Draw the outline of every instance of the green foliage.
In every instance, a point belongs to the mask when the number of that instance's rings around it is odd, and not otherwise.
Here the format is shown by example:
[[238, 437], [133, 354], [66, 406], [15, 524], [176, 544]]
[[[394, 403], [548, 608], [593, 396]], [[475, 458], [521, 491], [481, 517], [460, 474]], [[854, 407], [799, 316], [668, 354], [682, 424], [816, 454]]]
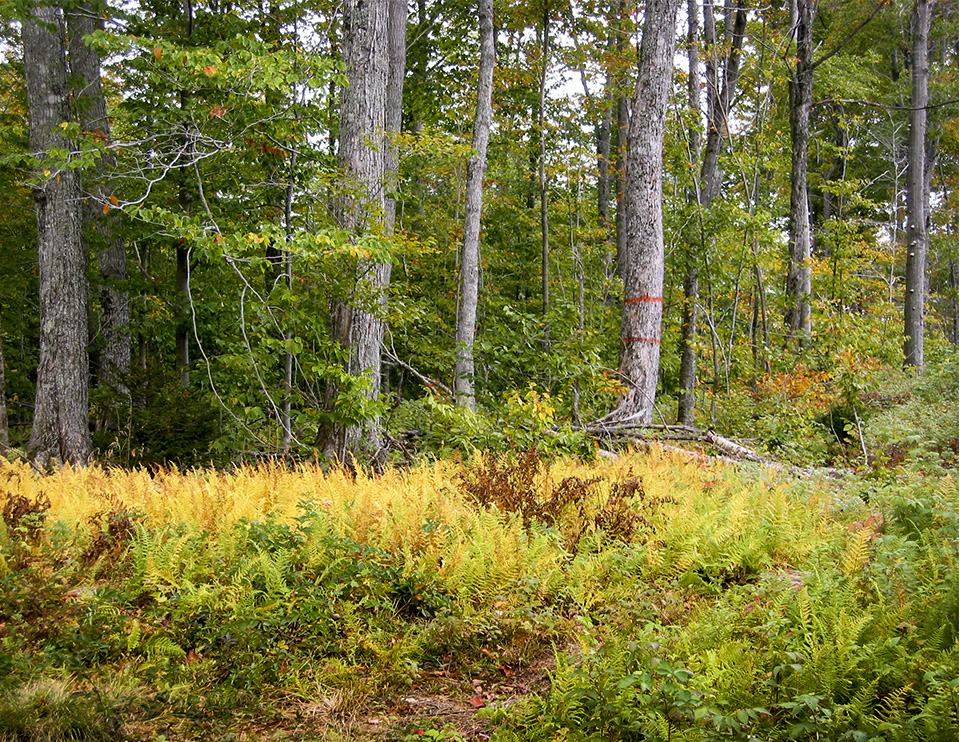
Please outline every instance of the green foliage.
[[912, 378], [906, 374], [897, 374], [891, 383], [887, 384], [883, 394], [876, 394], [871, 401], [876, 410], [867, 424], [866, 439], [876, 466], [897, 465], [905, 460], [914, 462], [916, 466], [933, 470], [953, 466], [957, 463], [958, 393], [960, 383], [956, 353], [951, 353], [942, 359], [929, 364], [922, 374]]
[[74, 740], [107, 741], [128, 739], [119, 722], [124, 705], [121, 699], [106, 697], [98, 691], [79, 690], [69, 682], [41, 679], [0, 695], [0, 739], [4, 742], [65, 742]]

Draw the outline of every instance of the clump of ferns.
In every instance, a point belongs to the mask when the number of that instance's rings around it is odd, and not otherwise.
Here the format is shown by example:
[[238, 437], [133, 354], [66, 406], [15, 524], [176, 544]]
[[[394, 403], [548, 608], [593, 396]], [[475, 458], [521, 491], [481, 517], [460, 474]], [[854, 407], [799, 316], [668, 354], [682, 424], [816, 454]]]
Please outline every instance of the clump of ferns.
[[668, 497], [648, 497], [641, 480], [629, 471], [624, 479], [610, 483], [608, 496], [603, 504], [597, 504], [602, 485], [608, 481], [599, 476], [584, 478], [568, 476], [555, 483], [550, 474], [550, 461], [536, 448], [498, 458], [489, 452], [472, 468], [463, 468], [454, 479], [462, 492], [484, 508], [495, 508], [501, 512], [517, 515], [528, 532], [540, 525], [560, 529], [564, 523], [570, 524], [564, 530], [564, 547], [573, 552], [587, 532], [601, 530], [609, 538], [629, 543], [638, 532], [655, 530], [649, 517], [660, 505], [675, 501]]

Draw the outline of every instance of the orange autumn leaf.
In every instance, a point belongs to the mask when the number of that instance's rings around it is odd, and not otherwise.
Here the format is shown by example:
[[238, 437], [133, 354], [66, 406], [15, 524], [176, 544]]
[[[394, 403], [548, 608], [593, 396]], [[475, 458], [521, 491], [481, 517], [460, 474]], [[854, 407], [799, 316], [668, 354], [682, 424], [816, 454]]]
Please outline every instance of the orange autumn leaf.
[[104, 204], [103, 206], [102, 213], [105, 215], [109, 212], [111, 208], [109, 204]]
[[110, 201], [113, 206], [118, 206], [119, 204], [118, 198], [114, 195], [110, 195]]
[[211, 65], [209, 65], [202, 68], [207, 77], [212, 76], [217, 73], [217, 68]]
[[161, 59], [162, 53], [162, 49], [159, 47], [154, 47], [153, 52], [154, 55], [157, 60]]

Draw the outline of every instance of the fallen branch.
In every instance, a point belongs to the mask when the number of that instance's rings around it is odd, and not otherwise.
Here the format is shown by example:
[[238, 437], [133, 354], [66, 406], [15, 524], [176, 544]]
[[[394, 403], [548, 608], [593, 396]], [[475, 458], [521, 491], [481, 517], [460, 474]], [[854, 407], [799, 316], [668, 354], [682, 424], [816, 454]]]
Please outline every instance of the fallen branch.
[[606, 417], [578, 428], [596, 438], [609, 440], [619, 438], [634, 444], [648, 445], [665, 441], [691, 441], [701, 443], [718, 451], [720, 455], [711, 455], [664, 444], [667, 450], [685, 453], [698, 458], [738, 465], [745, 461], [753, 462], [796, 477], [805, 478], [820, 475], [832, 478], [841, 478], [847, 475], [843, 470], [831, 468], [805, 468], [779, 462], [735, 441], [711, 431], [705, 431], [686, 425], [642, 425], [631, 421], [612, 421]]

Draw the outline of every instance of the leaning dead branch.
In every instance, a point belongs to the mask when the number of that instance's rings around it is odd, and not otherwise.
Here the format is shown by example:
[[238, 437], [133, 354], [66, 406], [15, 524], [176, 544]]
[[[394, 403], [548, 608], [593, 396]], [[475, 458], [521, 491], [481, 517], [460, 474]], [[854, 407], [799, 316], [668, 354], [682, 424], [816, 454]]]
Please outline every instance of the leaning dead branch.
[[[831, 468], [812, 468], [798, 467], [781, 462], [764, 455], [740, 443], [713, 432], [683, 425], [642, 425], [630, 420], [612, 420], [604, 418], [579, 428], [600, 441], [609, 444], [648, 446], [653, 443], [658, 443], [668, 450], [677, 451], [702, 459], [738, 465], [744, 462], [751, 462], [801, 478], [809, 478], [815, 476], [825, 476], [829, 478], [841, 478], [847, 475], [842, 470]], [[709, 455], [703, 451], [694, 451], [664, 444], [665, 441], [680, 441], [698, 443], [718, 453]]]

